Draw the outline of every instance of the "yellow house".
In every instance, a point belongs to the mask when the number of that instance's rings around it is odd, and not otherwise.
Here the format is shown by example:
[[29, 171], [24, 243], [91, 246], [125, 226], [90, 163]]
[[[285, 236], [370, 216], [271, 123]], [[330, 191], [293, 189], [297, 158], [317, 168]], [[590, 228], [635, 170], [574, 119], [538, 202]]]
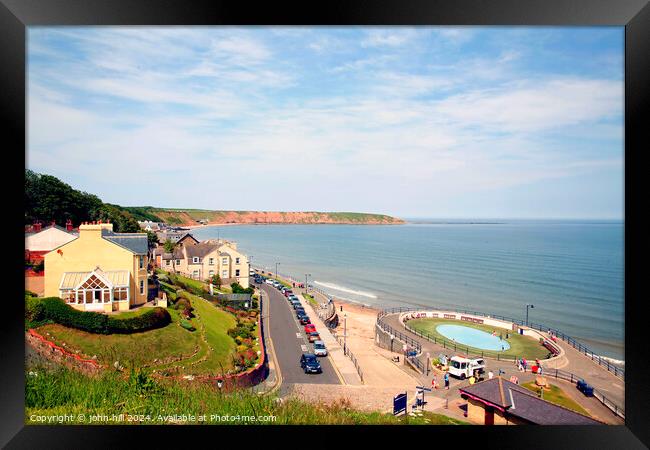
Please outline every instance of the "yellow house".
[[86, 223], [79, 226], [79, 237], [54, 249], [45, 255], [45, 278], [44, 295], [61, 297], [66, 303], [78, 309], [103, 312], [128, 310], [132, 306], [146, 304], [148, 290], [147, 263], [148, 243], [146, 233], [114, 233], [112, 223]]

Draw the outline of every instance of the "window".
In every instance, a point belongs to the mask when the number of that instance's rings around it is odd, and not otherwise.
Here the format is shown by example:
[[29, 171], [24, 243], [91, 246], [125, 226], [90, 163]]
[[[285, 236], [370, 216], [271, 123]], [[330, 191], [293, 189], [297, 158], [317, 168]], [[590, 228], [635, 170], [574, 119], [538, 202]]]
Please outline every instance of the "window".
[[198, 262], [199, 264], [199, 257], [193, 257], [193, 263], [197, 264]]
[[144, 285], [144, 281], [142, 280], [140, 280], [140, 294], [143, 295], [144, 293], [144, 289], [145, 289]]
[[209, 265], [214, 265], [214, 258], [209, 258]]
[[227, 265], [228, 263], [228, 259], [229, 258], [226, 257], [222, 258], [222, 263], [223, 265]]
[[170, 260], [166, 260], [166, 266], [169, 266], [170, 264]]
[[223, 270], [222, 273], [222, 277], [227, 278], [228, 276], [228, 272], [227, 270]]
[[235, 273], [236, 277], [239, 277], [240, 275], [240, 270], [238, 269], [236, 269]]
[[180, 265], [181, 262], [180, 259], [176, 259], [176, 265]]
[[114, 289], [114, 301], [124, 301], [128, 300], [128, 288], [126, 287], [119, 287]]
[[241, 258], [237, 257], [235, 262], [237, 263], [235, 264], [240, 264], [240, 259]]
[[143, 255], [139, 255], [139, 268], [142, 269], [144, 268], [144, 257]]
[[193, 273], [193, 278], [198, 279], [199, 277], [199, 270], [194, 270]]
[[214, 270], [210, 270], [209, 272], [209, 276], [211, 279], [214, 275]]

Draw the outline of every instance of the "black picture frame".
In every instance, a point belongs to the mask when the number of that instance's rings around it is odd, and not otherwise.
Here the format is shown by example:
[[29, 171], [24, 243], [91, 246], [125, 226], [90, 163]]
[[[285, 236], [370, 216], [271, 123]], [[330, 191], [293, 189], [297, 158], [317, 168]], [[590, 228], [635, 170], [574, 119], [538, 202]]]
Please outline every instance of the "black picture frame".
[[[297, 427], [319, 446], [329, 441], [338, 446], [338, 433], [344, 432], [395, 440], [398, 445], [431, 445], [445, 435], [457, 442], [474, 442], [482, 448], [644, 448], [650, 444], [650, 422], [647, 411], [650, 400], [650, 367], [647, 348], [645, 301], [641, 284], [643, 266], [641, 241], [643, 221], [640, 216], [646, 191], [641, 159], [648, 146], [647, 126], [641, 119], [648, 116], [648, 92], [650, 84], [650, 7], [647, 0], [527, 0], [462, 0], [448, 1], [424, 0], [392, 1], [333, 0], [318, 3], [304, 2], [297, 4], [262, 2], [155, 0], [0, 0], [0, 99], [4, 140], [13, 143], [5, 147], [4, 156], [17, 156], [9, 169], [3, 172], [6, 198], [12, 200], [11, 210], [5, 215], [17, 237], [6, 235], [4, 241], [8, 253], [5, 282], [4, 315], [0, 329], [0, 353], [2, 361], [0, 446], [11, 448], [127, 447], [144, 438], [141, 445], [168, 445], [176, 439], [191, 445], [208, 445], [224, 438], [224, 427], [166, 426], [131, 427], [24, 426], [24, 339], [22, 290], [15, 279], [22, 279], [21, 238], [18, 234], [24, 232], [20, 209], [24, 210], [16, 187], [24, 182], [24, 158], [21, 165], [20, 149], [26, 149], [25, 125], [26, 27], [41, 25], [466, 25], [604, 25], [625, 26], [625, 293], [626, 426], [594, 427], [422, 427], [418, 428], [366, 427]], [[282, 441], [289, 445], [304, 445], [304, 441], [286, 433], [285, 427], [266, 427], [264, 435], [251, 433], [246, 428], [228, 427], [226, 431], [238, 433], [243, 445], [259, 445], [262, 439]]]

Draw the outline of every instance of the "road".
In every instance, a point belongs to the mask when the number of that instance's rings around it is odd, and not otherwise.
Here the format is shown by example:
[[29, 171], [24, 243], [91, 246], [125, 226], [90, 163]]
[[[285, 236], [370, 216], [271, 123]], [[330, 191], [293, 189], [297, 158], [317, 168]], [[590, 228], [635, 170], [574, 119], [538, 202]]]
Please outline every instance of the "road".
[[[272, 345], [278, 363], [283, 384], [305, 383], [320, 384], [341, 384], [340, 379], [329, 357], [318, 357], [323, 370], [322, 374], [306, 374], [300, 366], [299, 361], [303, 351], [314, 351], [304, 332], [304, 328], [295, 317], [294, 310], [284, 296], [275, 288], [266, 284], [258, 285], [252, 284], [261, 289], [268, 305], [270, 329], [268, 335], [272, 341]], [[317, 330], [321, 333], [327, 330]]]

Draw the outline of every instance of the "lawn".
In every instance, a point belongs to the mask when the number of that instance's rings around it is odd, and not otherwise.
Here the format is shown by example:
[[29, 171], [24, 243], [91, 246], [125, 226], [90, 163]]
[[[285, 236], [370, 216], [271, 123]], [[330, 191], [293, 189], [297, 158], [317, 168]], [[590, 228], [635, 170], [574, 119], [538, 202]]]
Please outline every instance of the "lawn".
[[318, 304], [316, 300], [311, 296], [305, 293], [302, 293], [303, 298], [305, 298], [305, 300], [314, 306], [318, 306]]
[[[154, 359], [163, 360], [170, 358], [186, 357], [194, 353], [199, 345], [199, 333], [189, 333], [178, 325], [180, 318], [178, 312], [172, 309], [168, 309], [173, 321], [165, 327], [140, 333], [101, 335], [70, 328], [57, 324], [50, 324], [40, 327], [36, 330], [44, 336], [59, 345], [66, 344], [66, 348], [71, 351], [78, 350], [85, 355], [90, 358], [96, 355], [99, 362], [110, 365], [117, 361], [124, 367], [138, 367], [148, 364], [153, 364]], [[138, 312], [134, 311], [125, 314], [135, 314]]]
[[[568, 396], [562, 389], [555, 385], [549, 384], [549, 389], [545, 389], [543, 395], [543, 399], [549, 402], [566, 408], [589, 417], [590, 417], [589, 413], [576, 402]], [[534, 392], [538, 395], [540, 391], [540, 387], [536, 385], [534, 381], [523, 383], [521, 386]]]
[[231, 356], [235, 350], [235, 341], [226, 333], [229, 329], [234, 327], [236, 323], [235, 317], [231, 314], [219, 309], [203, 298], [189, 294], [194, 311], [199, 322], [203, 325], [203, 329], [198, 331], [203, 333], [204, 338], [209, 347], [209, 351], [205, 360], [193, 366], [190, 372], [194, 374], [211, 374], [220, 373], [233, 367]]
[[[226, 332], [237, 324], [234, 316], [214, 306], [206, 300], [188, 293], [196, 317], [190, 320], [196, 331], [191, 332], [182, 328], [179, 324], [181, 319], [179, 311], [172, 308], [167, 309], [173, 321], [165, 327], [140, 333], [103, 335], [90, 333], [56, 324], [50, 324], [39, 327], [37, 331], [49, 339], [73, 352], [77, 351], [89, 358], [96, 356], [98, 361], [111, 367], [116, 360], [124, 368], [139, 367], [147, 367], [171, 374], [189, 374], [198, 375], [223, 373], [233, 368], [232, 357], [235, 351], [235, 342]], [[125, 312], [115, 316], [122, 318], [137, 316], [149, 308], [141, 308], [134, 311]]]
[[[456, 344], [458, 351], [468, 352], [474, 354], [496, 357], [497, 354], [511, 358], [516, 357], [522, 357], [532, 361], [536, 359], [545, 359], [549, 352], [535, 339], [531, 337], [514, 334], [510, 331], [510, 335], [507, 341], [510, 345], [510, 349], [502, 352], [486, 351], [461, 344]], [[460, 325], [481, 330], [491, 334], [495, 329], [499, 335], [502, 331], [504, 339], [506, 330], [486, 325], [450, 319], [424, 318], [426, 319], [412, 319], [407, 322], [407, 325], [418, 332], [436, 339], [439, 344], [444, 339], [447, 343], [447, 347], [453, 346], [453, 342], [436, 331], [437, 326], [443, 324], [449, 324]]]

